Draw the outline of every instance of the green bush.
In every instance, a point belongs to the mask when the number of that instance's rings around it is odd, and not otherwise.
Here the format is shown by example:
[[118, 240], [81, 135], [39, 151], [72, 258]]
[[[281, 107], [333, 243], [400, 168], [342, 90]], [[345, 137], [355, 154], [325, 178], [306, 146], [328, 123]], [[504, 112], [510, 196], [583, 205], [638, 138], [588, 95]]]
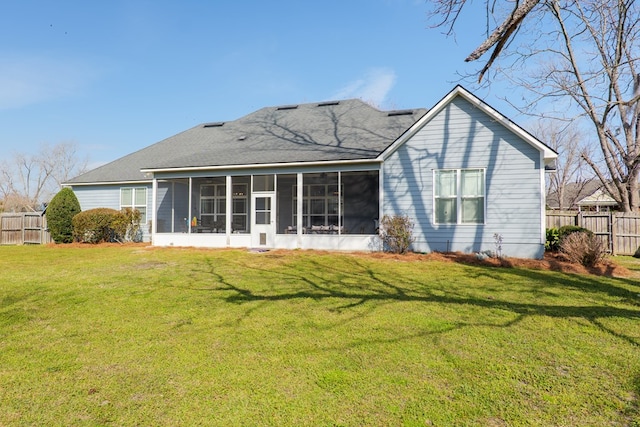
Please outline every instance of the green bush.
[[115, 236], [112, 224], [117, 217], [119, 211], [107, 208], [95, 208], [77, 214], [73, 219], [73, 236], [75, 241], [86, 243], [96, 243], [113, 241]]
[[559, 234], [559, 230], [556, 228], [546, 228], [546, 234], [545, 251], [550, 251], [557, 252], [559, 249], [560, 241]]
[[121, 211], [107, 208], [97, 208], [81, 212], [73, 218], [73, 235], [75, 240], [85, 243], [118, 242], [139, 240], [140, 236], [140, 221], [141, 215], [139, 211], [131, 209], [125, 209]]
[[112, 226], [117, 240], [122, 241], [140, 241], [142, 236], [141, 228], [140, 224], [141, 214], [137, 209], [126, 208], [119, 212], [112, 223]]
[[402, 254], [408, 251], [414, 240], [413, 231], [414, 223], [405, 215], [392, 215], [394, 216], [384, 215], [380, 224], [380, 235], [384, 246], [384, 250], [389, 252]]
[[77, 198], [73, 191], [69, 188], [62, 188], [52, 199], [47, 207], [46, 211], [47, 223], [53, 240], [57, 243], [71, 243], [73, 240], [73, 228], [72, 221], [73, 217], [81, 211], [81, 207]]
[[577, 226], [567, 225], [563, 226], [558, 229], [558, 233], [559, 243], [561, 244], [563, 239], [567, 236], [573, 233], [578, 232], [584, 232], [588, 234], [593, 234], [591, 231], [585, 228]]

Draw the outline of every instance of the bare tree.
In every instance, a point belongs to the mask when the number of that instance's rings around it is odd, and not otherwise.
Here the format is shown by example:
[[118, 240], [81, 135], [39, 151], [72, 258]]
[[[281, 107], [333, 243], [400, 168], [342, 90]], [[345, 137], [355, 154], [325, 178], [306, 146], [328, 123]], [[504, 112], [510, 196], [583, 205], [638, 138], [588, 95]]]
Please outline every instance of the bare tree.
[[14, 153], [10, 159], [0, 163], [0, 195], [3, 201], [2, 209], [6, 211], [29, 211], [36, 210], [43, 202], [47, 202], [60, 189], [61, 183], [76, 175], [86, 171], [88, 161], [79, 157], [76, 144], [68, 142], [64, 142], [51, 146], [44, 143], [36, 154]]
[[[617, 201], [624, 211], [640, 211], [639, 177], [640, 173], [640, 76], [637, 69], [640, 59], [640, 6], [632, 0], [529, 0], [512, 2], [507, 0], [486, 0], [487, 15], [499, 24], [488, 34], [487, 39], [466, 60], [475, 60], [494, 46], [491, 58], [479, 73], [480, 79], [499, 56], [505, 61], [497, 71], [517, 86], [526, 88], [529, 97], [521, 108], [531, 113], [541, 106], [546, 110], [553, 105], [557, 105], [564, 115], [569, 111], [575, 111], [575, 122], [584, 119], [591, 128], [589, 137], [599, 148], [598, 155], [586, 155], [582, 158], [590, 166], [605, 188]], [[435, 0], [435, 14], [444, 17], [440, 24], [452, 28], [467, 0]], [[523, 43], [513, 43], [518, 36]]]
[[[581, 189], [593, 179], [593, 175], [588, 173], [586, 163], [583, 158], [584, 153], [583, 138], [580, 129], [562, 123], [556, 120], [542, 119], [532, 129], [537, 138], [545, 142], [558, 153], [555, 172], [551, 174], [547, 182], [547, 195], [553, 194], [558, 201], [559, 209], [572, 205], [575, 201], [570, 198], [575, 197]], [[566, 190], [570, 184], [575, 196], [567, 194]]]

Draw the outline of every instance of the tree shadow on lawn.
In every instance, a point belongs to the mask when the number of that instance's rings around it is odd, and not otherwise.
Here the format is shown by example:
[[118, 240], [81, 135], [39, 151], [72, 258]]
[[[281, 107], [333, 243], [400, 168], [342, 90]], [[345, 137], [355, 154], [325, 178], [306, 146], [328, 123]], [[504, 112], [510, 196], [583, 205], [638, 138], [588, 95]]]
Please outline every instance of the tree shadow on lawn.
[[[574, 289], [615, 298], [622, 304], [635, 306], [639, 308], [625, 308], [606, 305], [576, 305], [515, 302], [495, 297], [491, 287], [482, 290], [487, 294], [479, 296], [461, 292], [458, 284], [455, 288], [437, 287], [420, 282], [415, 276], [401, 275], [396, 271], [385, 277], [354, 256], [347, 268], [320, 262], [320, 258], [310, 258], [305, 261], [311, 265], [301, 273], [250, 266], [238, 262], [236, 267], [252, 274], [265, 283], [273, 282], [269, 290], [239, 286], [233, 278], [225, 276], [214, 264], [212, 260], [207, 258], [209, 273], [222, 286], [207, 290], [232, 292], [223, 298], [226, 302], [237, 304], [305, 299], [320, 300], [331, 299], [346, 300], [333, 310], [350, 311], [356, 319], [365, 316], [382, 303], [405, 302], [416, 302], [471, 306], [492, 310], [506, 310], [518, 315], [515, 319], [501, 326], [506, 327], [519, 322], [528, 316], [544, 316], [560, 318], [582, 318], [601, 330], [640, 348], [640, 337], [608, 328], [601, 319], [611, 318], [640, 319], [640, 285], [632, 280], [560, 273], [547, 273], [529, 269], [465, 265], [465, 274], [475, 281], [480, 280], [484, 277], [495, 283], [505, 280], [505, 274], [514, 278], [512, 290], [521, 286], [527, 286], [522, 292], [530, 292], [534, 301], [537, 293], [544, 292], [543, 288], [564, 289]], [[288, 284], [300, 285], [300, 290], [287, 292], [277, 285], [284, 280]], [[367, 310], [355, 313], [351, 309], [360, 306], [366, 306]], [[557, 296], [557, 292], [549, 295]]]

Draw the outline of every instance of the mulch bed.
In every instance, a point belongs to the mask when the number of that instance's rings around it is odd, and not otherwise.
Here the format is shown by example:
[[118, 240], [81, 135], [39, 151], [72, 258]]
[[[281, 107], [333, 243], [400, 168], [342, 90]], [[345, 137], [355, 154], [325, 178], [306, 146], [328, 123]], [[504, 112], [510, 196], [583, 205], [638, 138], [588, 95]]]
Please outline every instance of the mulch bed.
[[[635, 273], [624, 267], [616, 264], [610, 260], [606, 260], [597, 266], [589, 268], [581, 265], [569, 262], [561, 253], [554, 253], [546, 252], [542, 260], [517, 258], [480, 258], [475, 254], [468, 254], [459, 252], [443, 253], [434, 252], [427, 254], [412, 253], [400, 254], [394, 254], [378, 252], [361, 252], [352, 254], [364, 257], [387, 259], [394, 259], [400, 261], [411, 261], [430, 260], [446, 262], [455, 262], [470, 265], [477, 265], [510, 268], [516, 267], [543, 270], [547, 270], [578, 274], [588, 274], [612, 277], [633, 277]], [[127, 246], [150, 247], [148, 243], [101, 243], [102, 246]], [[57, 245], [53, 243], [47, 246], [74, 247], [95, 247], [95, 244], [76, 243]], [[272, 252], [281, 253], [285, 250], [277, 250]], [[320, 253], [327, 251], [314, 251]]]

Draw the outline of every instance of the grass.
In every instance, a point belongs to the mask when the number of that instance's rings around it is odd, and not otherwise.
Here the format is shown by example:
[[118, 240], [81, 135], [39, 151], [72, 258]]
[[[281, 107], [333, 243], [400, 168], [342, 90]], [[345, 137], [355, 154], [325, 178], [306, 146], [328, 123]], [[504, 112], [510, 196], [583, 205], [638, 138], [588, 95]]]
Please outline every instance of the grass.
[[[62, 247], [0, 247], [0, 425], [160, 426], [193, 425], [299, 425], [572, 426], [640, 426], [640, 280], [636, 278], [606, 278], [524, 269], [474, 266], [423, 259], [406, 261], [401, 258], [297, 251], [256, 253], [239, 250], [156, 249], [132, 246]], [[621, 260], [627, 268], [640, 271], [640, 260], [628, 257]]]

